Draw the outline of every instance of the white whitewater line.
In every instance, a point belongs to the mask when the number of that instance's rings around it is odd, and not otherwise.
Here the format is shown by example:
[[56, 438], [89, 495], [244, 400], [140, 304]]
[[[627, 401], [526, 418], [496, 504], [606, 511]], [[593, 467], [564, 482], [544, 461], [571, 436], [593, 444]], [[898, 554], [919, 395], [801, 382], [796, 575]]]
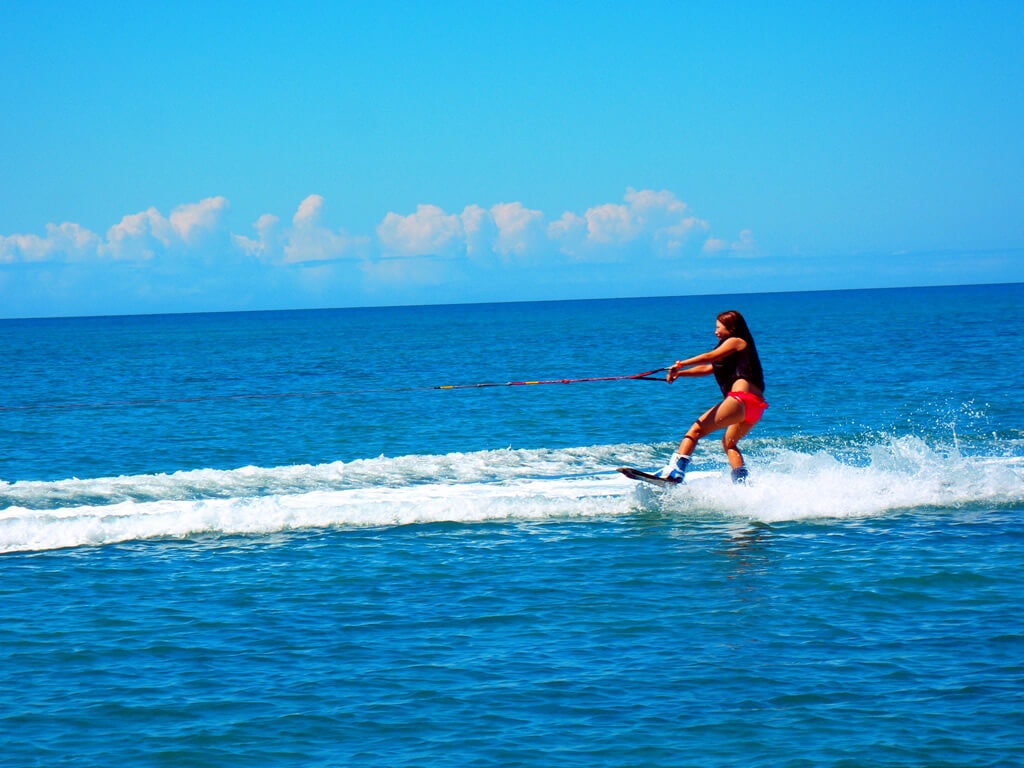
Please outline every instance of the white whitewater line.
[[624, 513], [630, 509], [633, 487], [625, 478], [593, 476], [580, 480], [522, 480], [504, 484], [442, 484], [396, 487], [372, 487], [243, 498], [133, 502], [96, 506], [67, 507], [55, 510], [32, 510], [13, 506], [0, 512], [0, 552], [34, 551], [158, 538], [183, 538], [210, 533], [235, 534], [266, 534], [288, 530], [331, 527], [379, 527], [438, 522], [476, 522], [513, 519], [533, 520], [554, 517], [589, 517]]
[[865, 517], [920, 507], [955, 508], [970, 504], [1018, 504], [1024, 501], [1024, 467], [1018, 456], [967, 458], [937, 453], [915, 437], [867, 446], [860, 452], [870, 463], [855, 467], [825, 452], [807, 453], [782, 448], [753, 460], [750, 486], [732, 486], [726, 466], [702, 453], [698, 466], [720, 467], [689, 472], [686, 487], [658, 490], [627, 479], [610, 469], [617, 463], [653, 467], [659, 450], [650, 446], [600, 446], [576, 449], [502, 450], [440, 456], [411, 456], [272, 468], [210, 469], [128, 477], [0, 484], [0, 534], [0, 553], [43, 550], [169, 537], [182, 538], [199, 535], [260, 535], [289, 530], [332, 527], [380, 527], [438, 522], [471, 523], [492, 520], [532, 520], [627, 515], [643, 509], [689, 518], [728, 519], [768, 523], [814, 519]]

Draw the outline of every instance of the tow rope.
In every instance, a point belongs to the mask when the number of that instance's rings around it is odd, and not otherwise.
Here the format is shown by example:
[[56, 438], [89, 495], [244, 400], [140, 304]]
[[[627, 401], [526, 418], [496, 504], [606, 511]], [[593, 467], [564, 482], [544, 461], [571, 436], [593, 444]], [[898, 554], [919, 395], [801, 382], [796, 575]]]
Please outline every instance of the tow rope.
[[411, 387], [352, 390], [325, 390], [306, 392], [258, 393], [167, 398], [139, 399], [89, 402], [45, 403], [0, 406], [0, 411], [55, 410], [65, 410], [95, 408], [132, 407], [173, 404], [244, 400], [352, 395], [376, 393], [394, 393], [420, 391], [473, 389], [478, 388], [582, 383], [632, 380], [667, 381], [664, 377], [654, 375], [665, 371], [669, 368], [659, 368], [637, 374], [613, 376], [475, 383]]

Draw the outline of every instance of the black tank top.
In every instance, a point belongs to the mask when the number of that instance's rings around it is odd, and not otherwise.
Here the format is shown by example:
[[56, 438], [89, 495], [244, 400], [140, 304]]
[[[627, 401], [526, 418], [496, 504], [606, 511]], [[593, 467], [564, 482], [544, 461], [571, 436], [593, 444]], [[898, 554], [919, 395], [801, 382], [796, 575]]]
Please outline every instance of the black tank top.
[[763, 392], [765, 388], [763, 372], [754, 342], [748, 341], [745, 349], [738, 351], [719, 361], [713, 363], [713, 374], [724, 396], [728, 394], [736, 380], [743, 379], [757, 387]]

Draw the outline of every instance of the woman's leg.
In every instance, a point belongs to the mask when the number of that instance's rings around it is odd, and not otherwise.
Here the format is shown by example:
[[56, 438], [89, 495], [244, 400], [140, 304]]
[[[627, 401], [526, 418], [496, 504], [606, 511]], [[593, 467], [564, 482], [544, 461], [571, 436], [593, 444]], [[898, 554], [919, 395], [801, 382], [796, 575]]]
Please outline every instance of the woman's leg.
[[[682, 481], [692, 454], [699, 440], [706, 435], [723, 428], [727, 428], [726, 437], [732, 432], [736, 436], [732, 443], [733, 451], [726, 450], [733, 470], [733, 482], [743, 482], [737, 479], [737, 472], [744, 473], [742, 456], [735, 447], [735, 443], [748, 432], [752, 425], [743, 425], [746, 409], [745, 403], [737, 399], [728, 397], [719, 404], [709, 410], [694, 423], [681, 441], [678, 451], [671, 457], [667, 466], [656, 473], [659, 477], [675, 479], [678, 483]], [[737, 457], [738, 465], [733, 463], [733, 453]]]
[[[723, 402], [710, 409], [693, 424], [680, 443], [679, 454], [683, 456], [690, 456], [701, 438], [715, 431], [724, 428], [742, 427], [746, 409], [743, 402], [734, 398], [727, 397]], [[736, 442], [749, 431], [750, 426], [736, 438]], [[742, 456], [739, 460], [742, 466]]]
[[744, 459], [738, 447], [738, 442], [750, 432], [754, 425], [744, 422], [729, 425], [723, 437], [723, 445], [730, 465], [734, 470], [744, 466]]

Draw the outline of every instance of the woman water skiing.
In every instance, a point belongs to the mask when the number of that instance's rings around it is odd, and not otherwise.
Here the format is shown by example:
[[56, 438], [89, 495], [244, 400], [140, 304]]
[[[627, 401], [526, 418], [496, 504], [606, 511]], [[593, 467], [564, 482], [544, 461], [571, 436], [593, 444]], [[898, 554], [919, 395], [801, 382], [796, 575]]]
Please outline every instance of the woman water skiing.
[[718, 314], [715, 333], [720, 342], [713, 350], [675, 363], [668, 371], [667, 379], [670, 384], [679, 378], [714, 375], [724, 397], [723, 401], [706, 412], [691, 426], [667, 465], [655, 474], [660, 477], [682, 483], [693, 452], [702, 437], [724, 428], [723, 446], [732, 470], [732, 478], [735, 483], [745, 483], [748, 473], [737, 442], [747, 435], [760, 419], [768, 405], [763, 398], [765, 385], [762, 368], [753, 338], [745, 320], [738, 311], [732, 310]]

